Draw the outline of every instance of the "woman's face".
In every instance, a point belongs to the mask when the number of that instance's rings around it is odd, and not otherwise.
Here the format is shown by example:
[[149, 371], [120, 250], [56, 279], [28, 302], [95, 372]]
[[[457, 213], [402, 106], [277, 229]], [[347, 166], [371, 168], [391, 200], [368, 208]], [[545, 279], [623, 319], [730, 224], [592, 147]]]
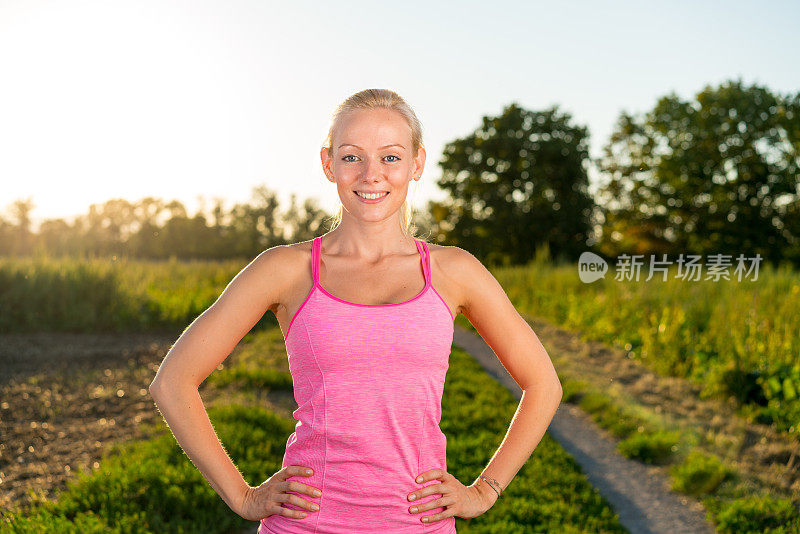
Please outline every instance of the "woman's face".
[[[393, 110], [376, 109], [351, 112], [343, 117], [334, 135], [333, 158], [329, 157], [325, 148], [321, 152], [323, 167], [329, 180], [335, 181], [344, 210], [361, 220], [374, 221], [384, 220], [397, 213], [406, 198], [411, 178], [418, 181], [424, 167], [425, 151], [421, 146], [417, 158], [412, 158], [411, 130], [403, 116]], [[381, 193], [377, 198], [365, 198], [364, 195], [375, 197], [372, 193]]]

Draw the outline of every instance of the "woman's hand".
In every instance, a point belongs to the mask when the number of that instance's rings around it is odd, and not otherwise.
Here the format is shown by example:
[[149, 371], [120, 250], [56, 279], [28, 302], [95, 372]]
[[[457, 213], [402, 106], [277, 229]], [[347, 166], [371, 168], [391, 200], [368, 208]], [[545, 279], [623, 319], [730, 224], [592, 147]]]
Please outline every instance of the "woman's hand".
[[321, 490], [312, 486], [293, 480], [286, 480], [292, 476], [312, 476], [314, 472], [306, 473], [307, 467], [291, 465], [282, 469], [257, 487], [248, 487], [240, 498], [239, 503], [235, 512], [243, 518], [254, 521], [277, 514], [292, 518], [301, 518], [307, 516], [306, 512], [283, 507], [281, 503], [288, 502], [314, 512], [319, 511], [319, 505], [287, 492], [292, 491], [315, 497], [321, 497]]
[[425, 496], [438, 494], [442, 497], [423, 503], [409, 505], [409, 512], [413, 514], [421, 514], [428, 510], [445, 507], [444, 511], [436, 514], [422, 515], [421, 521], [428, 523], [454, 516], [465, 518], [471, 518], [481, 515], [491, 508], [497, 498], [496, 493], [490, 489], [494, 497], [484, 492], [475, 485], [465, 486], [453, 475], [442, 469], [434, 469], [421, 474], [418, 480], [421, 484], [429, 480], [441, 480], [440, 484], [434, 484], [415, 490], [406, 497], [413, 503]]

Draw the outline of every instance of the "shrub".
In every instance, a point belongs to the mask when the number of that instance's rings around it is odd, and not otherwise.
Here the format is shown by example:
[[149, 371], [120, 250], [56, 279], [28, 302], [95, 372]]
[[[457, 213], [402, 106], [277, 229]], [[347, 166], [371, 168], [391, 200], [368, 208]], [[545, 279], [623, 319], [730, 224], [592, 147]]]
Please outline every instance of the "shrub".
[[650, 464], [660, 464], [668, 462], [677, 448], [677, 444], [679, 437], [677, 433], [671, 432], [658, 431], [656, 432], [649, 432], [635, 433], [623, 440], [618, 445], [618, 449], [620, 453], [629, 458], [634, 459]]
[[696, 496], [713, 493], [720, 484], [732, 473], [716, 456], [703, 453], [702, 451], [696, 449], [691, 451], [683, 462], [674, 466], [671, 470], [673, 478], [673, 490]]

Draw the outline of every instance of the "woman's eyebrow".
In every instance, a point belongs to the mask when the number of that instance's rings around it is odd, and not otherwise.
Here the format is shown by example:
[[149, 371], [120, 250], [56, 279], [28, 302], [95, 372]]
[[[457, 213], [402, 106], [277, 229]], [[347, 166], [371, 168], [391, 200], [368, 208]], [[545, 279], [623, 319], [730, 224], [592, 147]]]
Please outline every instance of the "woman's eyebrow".
[[[398, 144], [391, 144], [378, 148], [381, 149], [385, 149], [393, 146], [397, 146], [402, 148], [405, 149], [404, 145]], [[363, 150], [363, 148], [357, 145], [346, 143], [339, 145], [339, 149], [340, 148], [344, 146], [352, 146], [359, 149]]]

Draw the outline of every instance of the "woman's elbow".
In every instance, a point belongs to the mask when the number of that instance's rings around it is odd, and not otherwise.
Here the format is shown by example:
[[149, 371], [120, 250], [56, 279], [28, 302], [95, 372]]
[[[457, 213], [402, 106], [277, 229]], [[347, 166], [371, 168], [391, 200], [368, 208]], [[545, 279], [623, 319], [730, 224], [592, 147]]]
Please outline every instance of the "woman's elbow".
[[159, 379], [155, 379], [149, 384], [148, 390], [152, 399], [157, 402], [159, 396], [163, 395], [164, 388], [162, 382], [163, 381]]

